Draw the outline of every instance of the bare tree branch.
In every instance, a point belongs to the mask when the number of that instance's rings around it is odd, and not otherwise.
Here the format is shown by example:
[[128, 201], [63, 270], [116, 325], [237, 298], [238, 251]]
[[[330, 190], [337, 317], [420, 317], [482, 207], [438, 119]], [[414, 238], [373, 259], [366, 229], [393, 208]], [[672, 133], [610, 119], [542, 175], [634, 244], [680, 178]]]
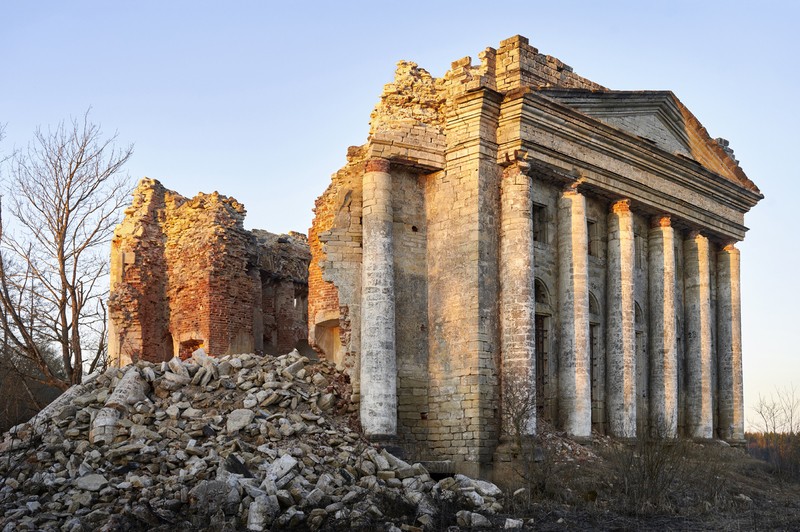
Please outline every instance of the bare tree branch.
[[[0, 324], [10, 345], [39, 369], [41, 381], [65, 390], [69, 385], [80, 383], [85, 368], [93, 371], [103, 366], [106, 349], [105, 329], [106, 310], [102, 302], [108, 291], [100, 286], [108, 271], [107, 245], [131, 189], [129, 177], [121, 172], [132, 154], [132, 147], [117, 147], [117, 134], [104, 138], [98, 125], [91, 123], [88, 110], [82, 118], [60, 123], [55, 129], [38, 129], [26, 150], [12, 154], [4, 186], [10, 220], [5, 226], [0, 215]], [[63, 374], [51, 366], [50, 347], [58, 348]]]

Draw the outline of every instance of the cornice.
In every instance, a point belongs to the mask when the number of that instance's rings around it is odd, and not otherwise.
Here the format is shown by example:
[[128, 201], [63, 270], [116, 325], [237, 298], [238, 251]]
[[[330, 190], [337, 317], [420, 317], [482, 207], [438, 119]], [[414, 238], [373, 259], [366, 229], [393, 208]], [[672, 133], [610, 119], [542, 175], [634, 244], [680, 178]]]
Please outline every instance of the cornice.
[[[741, 239], [747, 229], [742, 223], [743, 215], [764, 196], [704, 168], [691, 159], [671, 154], [636, 136], [624, 132], [534, 92], [529, 92], [505, 98], [499, 123], [499, 158], [516, 149], [528, 150], [532, 157], [562, 169], [567, 174], [581, 173], [584, 184], [611, 197], [633, 197], [654, 209], [670, 205], [676, 210], [675, 214], [690, 222], [699, 223], [722, 237]], [[662, 190], [645, 180], [646, 175], [662, 180], [667, 189], [676, 186], [686, 192], [682, 194]], [[550, 139], [542, 139], [538, 142], [525, 133], [526, 129], [548, 135]], [[567, 151], [586, 152], [585, 156], [570, 155]], [[563, 150], [561, 142], [569, 143], [571, 150]], [[608, 168], [620, 164], [627, 168]]]

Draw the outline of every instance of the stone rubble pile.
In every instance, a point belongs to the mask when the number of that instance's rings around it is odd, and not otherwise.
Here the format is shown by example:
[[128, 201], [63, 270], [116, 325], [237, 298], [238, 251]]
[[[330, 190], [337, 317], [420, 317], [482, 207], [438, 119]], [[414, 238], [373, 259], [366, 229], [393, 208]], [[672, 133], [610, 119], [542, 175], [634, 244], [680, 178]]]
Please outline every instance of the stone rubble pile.
[[352, 427], [349, 385], [345, 377], [326, 361], [313, 363], [295, 352], [275, 358], [247, 354], [212, 359], [199, 349], [186, 362], [176, 358], [161, 364], [144, 362], [107, 372], [69, 390], [29, 422], [12, 429], [0, 442], [0, 531], [35, 530], [81, 531], [96, 530], [347, 530], [365, 528], [381, 530], [437, 530], [449, 527], [489, 527], [502, 507], [502, 492], [493, 484], [459, 475], [435, 482], [421, 464], [410, 464], [367, 442]]

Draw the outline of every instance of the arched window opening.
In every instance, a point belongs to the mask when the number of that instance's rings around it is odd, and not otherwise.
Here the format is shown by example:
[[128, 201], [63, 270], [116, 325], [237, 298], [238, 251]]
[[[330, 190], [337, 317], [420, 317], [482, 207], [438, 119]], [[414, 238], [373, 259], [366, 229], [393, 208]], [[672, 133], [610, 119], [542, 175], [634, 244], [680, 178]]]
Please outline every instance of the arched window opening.
[[534, 282], [535, 298], [536, 303], [547, 305], [549, 306], [550, 302], [549, 292], [547, 288], [541, 279], [536, 278]]

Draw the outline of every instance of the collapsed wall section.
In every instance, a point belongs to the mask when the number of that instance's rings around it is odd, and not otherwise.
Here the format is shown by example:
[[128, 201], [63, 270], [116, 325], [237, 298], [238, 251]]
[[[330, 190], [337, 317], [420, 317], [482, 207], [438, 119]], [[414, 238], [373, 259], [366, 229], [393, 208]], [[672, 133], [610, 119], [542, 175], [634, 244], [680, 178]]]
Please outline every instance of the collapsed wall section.
[[361, 215], [362, 192], [361, 181], [365, 166], [363, 149], [351, 147], [348, 153], [348, 164], [334, 175], [325, 193], [316, 200], [314, 209], [315, 217], [309, 232], [309, 246], [313, 260], [309, 265], [309, 303], [308, 307], [309, 325], [309, 344], [316, 350], [345, 370], [353, 382], [354, 394], [358, 395], [358, 357], [360, 342], [359, 318], [360, 313], [361, 271], [362, 250]]
[[166, 189], [157, 181], [144, 178], [134, 193], [134, 201], [112, 240], [109, 344], [110, 358], [116, 364], [122, 365], [139, 360], [162, 361], [178, 355], [184, 358], [200, 347], [215, 356], [244, 352], [284, 353], [304, 344], [307, 334], [307, 269], [310, 256], [304, 234], [281, 235], [244, 229], [245, 208], [242, 204], [218, 193], [201, 194], [189, 199]]
[[[292, 231], [285, 235], [278, 235], [261, 230], [252, 230], [256, 241], [257, 259], [254, 267], [250, 267], [248, 274], [256, 284], [252, 291], [255, 297], [254, 304], [254, 322], [258, 328], [259, 322], [264, 325], [258, 330], [254, 330], [253, 334], [256, 340], [256, 350], [271, 354], [284, 354], [297, 347], [302, 352], [307, 341], [308, 331], [308, 275], [310, 256], [306, 235]], [[238, 286], [244, 288], [245, 282]], [[261, 345], [258, 345], [260, 335]]]

